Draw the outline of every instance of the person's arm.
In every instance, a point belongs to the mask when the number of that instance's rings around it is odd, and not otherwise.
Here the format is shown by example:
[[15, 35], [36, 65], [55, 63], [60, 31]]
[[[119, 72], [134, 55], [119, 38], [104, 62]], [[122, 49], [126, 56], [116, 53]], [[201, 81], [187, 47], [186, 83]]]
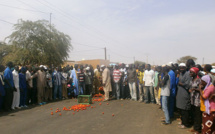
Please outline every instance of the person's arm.
[[209, 100], [213, 99], [214, 97], [215, 99], [215, 93], [213, 94], [209, 97]]
[[179, 86], [181, 86], [185, 88], [187, 90], [189, 90], [191, 78], [189, 75], [186, 75], [186, 76], [184, 81], [186, 82], [180, 82], [179, 80]]
[[145, 84], [145, 78], [146, 80], [145, 75], [145, 70], [144, 73], [143, 80]]
[[152, 84], [154, 85], [155, 76], [155, 72], [153, 70], [152, 79]]
[[106, 85], [107, 77], [107, 72], [104, 70], [102, 74], [102, 83], [104, 87]]
[[168, 80], [169, 80], [169, 75], [165, 75], [163, 81], [162, 82], [162, 86], [166, 85]]

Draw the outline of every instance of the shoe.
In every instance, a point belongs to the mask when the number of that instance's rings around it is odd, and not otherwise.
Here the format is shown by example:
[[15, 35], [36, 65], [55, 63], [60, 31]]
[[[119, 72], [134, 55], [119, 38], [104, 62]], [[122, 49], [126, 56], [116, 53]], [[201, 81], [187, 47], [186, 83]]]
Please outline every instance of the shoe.
[[43, 105], [48, 104], [46, 102], [42, 102]]
[[16, 108], [12, 108], [10, 109], [14, 111], [15, 109]]
[[162, 124], [163, 123], [167, 122], [165, 120], [161, 120]]
[[39, 103], [40, 106], [44, 105], [42, 104], [44, 103]]
[[196, 130], [192, 129], [187, 131], [191, 132], [196, 132]]
[[162, 124], [165, 125], [169, 125], [170, 123], [163, 122]]
[[19, 107], [23, 108], [25, 106], [22, 105]]
[[23, 106], [26, 108], [29, 106], [25, 105]]
[[21, 107], [15, 107], [15, 109], [21, 109]]
[[124, 100], [122, 97], [121, 100]]

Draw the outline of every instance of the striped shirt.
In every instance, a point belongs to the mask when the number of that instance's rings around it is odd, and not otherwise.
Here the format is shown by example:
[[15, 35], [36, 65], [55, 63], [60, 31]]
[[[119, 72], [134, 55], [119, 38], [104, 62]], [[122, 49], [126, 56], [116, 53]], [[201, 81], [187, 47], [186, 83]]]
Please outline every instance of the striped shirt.
[[118, 83], [121, 78], [122, 73], [121, 72], [119, 69], [115, 69], [113, 72], [113, 78], [115, 83]]
[[80, 83], [85, 82], [85, 76], [84, 71], [81, 71], [81, 70], [77, 72], [78, 78], [78, 79]]

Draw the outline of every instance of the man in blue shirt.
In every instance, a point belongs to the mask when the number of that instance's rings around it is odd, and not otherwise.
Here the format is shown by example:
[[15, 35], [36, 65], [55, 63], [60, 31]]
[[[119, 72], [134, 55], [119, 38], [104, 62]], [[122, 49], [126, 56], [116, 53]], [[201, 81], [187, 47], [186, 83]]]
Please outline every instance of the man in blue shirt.
[[6, 68], [2, 65], [0, 65], [0, 112], [2, 109], [3, 98], [5, 95], [4, 85], [5, 83], [3, 79], [3, 72], [5, 69]]
[[13, 92], [17, 90], [14, 88], [13, 77], [11, 69], [13, 67], [13, 63], [12, 62], [8, 62], [7, 67], [4, 72], [4, 79], [5, 83], [4, 87], [5, 91], [4, 103], [4, 107], [5, 111], [11, 111], [11, 109], [13, 98]]

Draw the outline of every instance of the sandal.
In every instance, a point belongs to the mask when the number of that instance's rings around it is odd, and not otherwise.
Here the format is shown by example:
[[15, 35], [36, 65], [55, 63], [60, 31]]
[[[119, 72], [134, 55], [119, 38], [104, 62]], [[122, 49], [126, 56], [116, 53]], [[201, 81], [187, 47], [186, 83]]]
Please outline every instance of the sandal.
[[180, 125], [179, 128], [182, 129], [186, 129], [187, 127], [183, 125]]

